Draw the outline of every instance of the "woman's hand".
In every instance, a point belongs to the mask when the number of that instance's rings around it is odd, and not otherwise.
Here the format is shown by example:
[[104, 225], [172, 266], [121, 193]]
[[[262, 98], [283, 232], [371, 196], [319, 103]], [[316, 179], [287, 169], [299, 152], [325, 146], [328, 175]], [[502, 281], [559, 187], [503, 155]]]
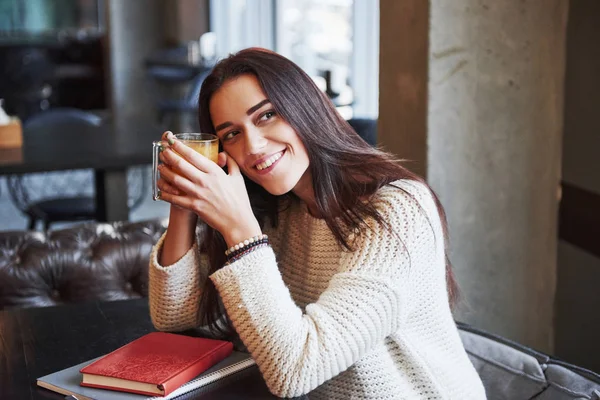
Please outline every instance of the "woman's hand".
[[[159, 166], [160, 176], [158, 186], [161, 191], [161, 199], [181, 208], [189, 210], [193, 212], [209, 225], [221, 233], [229, 246], [234, 245], [246, 239], [261, 234], [259, 225], [252, 211], [242, 174], [236, 162], [224, 153], [219, 153], [219, 165], [175, 139], [172, 133], [168, 132], [162, 137], [168, 141], [162, 143], [164, 149], [160, 154], [160, 158], [163, 163]], [[228, 168], [228, 175], [222, 168], [226, 164]]]

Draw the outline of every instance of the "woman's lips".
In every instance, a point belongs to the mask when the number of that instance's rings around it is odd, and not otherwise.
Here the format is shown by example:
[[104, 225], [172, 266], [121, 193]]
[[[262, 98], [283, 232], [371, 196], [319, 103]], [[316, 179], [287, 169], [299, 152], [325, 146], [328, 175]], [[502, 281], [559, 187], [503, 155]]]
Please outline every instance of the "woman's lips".
[[285, 150], [283, 151], [275, 154], [268, 159], [254, 167], [256, 170], [258, 174], [262, 175], [267, 174], [272, 171], [279, 162], [284, 155], [285, 155], [286, 151]]

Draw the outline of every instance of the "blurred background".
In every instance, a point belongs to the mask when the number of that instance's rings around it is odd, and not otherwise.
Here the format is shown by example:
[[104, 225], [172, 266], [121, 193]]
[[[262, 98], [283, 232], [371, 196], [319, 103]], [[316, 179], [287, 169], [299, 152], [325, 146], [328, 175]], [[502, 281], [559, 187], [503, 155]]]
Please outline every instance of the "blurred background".
[[[55, 109], [78, 109], [102, 119], [140, 118], [172, 130], [197, 130], [196, 99], [203, 78], [217, 59], [248, 46], [266, 47], [287, 56], [303, 68], [365, 139], [407, 160], [407, 166], [426, 177], [445, 205], [450, 228], [451, 258], [464, 296], [456, 318], [600, 372], [600, 312], [600, 176], [600, 123], [596, 115], [600, 100], [600, 2], [594, 0], [483, 1], [359, 0], [0, 0], [0, 93], [7, 114], [19, 117], [25, 127], [39, 115]], [[34, 187], [48, 186], [45, 175], [13, 178], [7, 173], [0, 174], [0, 230], [40, 229], [25, 210], [24, 181]], [[168, 216], [167, 204], [152, 202], [148, 186], [149, 166], [143, 163], [128, 170], [129, 199], [128, 218], [132, 221]], [[61, 220], [48, 228], [55, 229], [74, 223]], [[90, 197], [94, 187], [82, 190]], [[81, 177], [81, 185], [94, 174]], [[75, 179], [62, 180], [72, 187]]]

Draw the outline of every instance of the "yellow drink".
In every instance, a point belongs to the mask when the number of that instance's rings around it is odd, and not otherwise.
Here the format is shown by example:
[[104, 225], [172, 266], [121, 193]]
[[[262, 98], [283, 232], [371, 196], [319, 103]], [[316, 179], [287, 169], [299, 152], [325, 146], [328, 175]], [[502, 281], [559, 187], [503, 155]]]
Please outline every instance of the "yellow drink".
[[212, 161], [216, 163], [218, 162], [218, 140], [211, 141], [207, 140], [181, 140], [182, 144], [183, 143], [197, 152], [203, 155]]

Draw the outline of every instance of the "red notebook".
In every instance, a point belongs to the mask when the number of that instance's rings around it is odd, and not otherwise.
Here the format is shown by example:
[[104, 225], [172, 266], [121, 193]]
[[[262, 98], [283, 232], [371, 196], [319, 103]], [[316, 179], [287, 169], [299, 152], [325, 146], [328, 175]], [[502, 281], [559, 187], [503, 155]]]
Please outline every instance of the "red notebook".
[[123, 391], [141, 394], [165, 396], [230, 355], [234, 349], [231, 342], [185, 336], [161, 332], [155, 332], [143, 336], [136, 340], [110, 353], [80, 370], [83, 376], [81, 385], [91, 387]]

